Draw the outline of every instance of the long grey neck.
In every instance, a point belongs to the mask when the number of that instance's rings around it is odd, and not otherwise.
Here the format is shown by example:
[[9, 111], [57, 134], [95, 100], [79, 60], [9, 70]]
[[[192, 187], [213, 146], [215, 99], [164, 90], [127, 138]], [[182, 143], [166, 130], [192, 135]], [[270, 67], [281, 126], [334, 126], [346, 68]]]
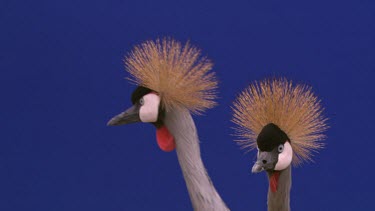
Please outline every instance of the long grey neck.
[[173, 110], [166, 113], [164, 123], [175, 138], [177, 155], [183, 174], [194, 210], [199, 211], [225, 211], [229, 210], [221, 198], [213, 185], [201, 160], [199, 142], [195, 125], [193, 120], [188, 110], [181, 109], [179, 110]]
[[291, 180], [291, 166], [289, 166], [289, 167], [282, 171], [280, 173], [277, 190], [274, 194], [270, 189], [269, 187], [268, 196], [268, 211], [290, 211], [290, 200]]

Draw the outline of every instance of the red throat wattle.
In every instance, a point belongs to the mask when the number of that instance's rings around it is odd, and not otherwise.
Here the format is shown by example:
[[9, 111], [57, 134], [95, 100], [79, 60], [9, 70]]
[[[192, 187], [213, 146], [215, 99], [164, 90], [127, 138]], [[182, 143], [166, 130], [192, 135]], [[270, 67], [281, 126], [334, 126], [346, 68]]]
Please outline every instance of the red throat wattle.
[[165, 125], [161, 126], [162, 127], [157, 128], [156, 134], [157, 142], [161, 150], [165, 151], [166, 152], [170, 152], [174, 150], [176, 146], [174, 138]]
[[269, 183], [271, 191], [274, 193], [277, 191], [278, 182], [280, 174], [280, 172], [279, 171], [275, 171], [273, 172], [272, 172], [269, 179]]

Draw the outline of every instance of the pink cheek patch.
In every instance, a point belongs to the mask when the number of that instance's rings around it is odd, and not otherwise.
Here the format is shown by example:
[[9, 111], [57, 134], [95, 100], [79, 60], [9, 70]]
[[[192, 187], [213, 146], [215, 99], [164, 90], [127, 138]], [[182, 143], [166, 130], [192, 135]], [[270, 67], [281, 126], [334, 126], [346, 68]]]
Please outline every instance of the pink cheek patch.
[[156, 135], [158, 146], [159, 144], [160, 149], [166, 152], [170, 152], [174, 150], [176, 147], [175, 141], [173, 136], [170, 133], [167, 127], [163, 125], [162, 127], [158, 128], [157, 129]]

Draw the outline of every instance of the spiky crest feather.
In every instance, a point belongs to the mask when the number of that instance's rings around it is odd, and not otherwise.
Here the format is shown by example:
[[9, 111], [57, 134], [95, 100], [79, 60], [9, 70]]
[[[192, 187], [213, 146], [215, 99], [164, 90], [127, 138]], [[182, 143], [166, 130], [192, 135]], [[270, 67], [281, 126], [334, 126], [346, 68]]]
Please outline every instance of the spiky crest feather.
[[322, 114], [324, 109], [321, 107], [320, 100], [315, 96], [310, 87], [303, 85], [299, 85], [293, 86], [292, 82], [282, 78], [282, 79], [265, 80], [260, 82], [254, 82], [238, 96], [232, 107], [234, 114], [232, 121], [237, 124], [236, 131], [236, 135], [241, 139], [237, 142], [244, 148], [250, 148], [250, 150], [256, 148], [256, 139], [263, 127], [269, 123], [273, 123], [277, 125], [287, 134], [290, 139], [294, 153], [293, 164], [298, 165], [305, 161], [312, 161], [312, 152], [322, 148], [324, 144], [321, 141], [325, 139], [323, 132], [327, 129], [327, 120]]
[[171, 109], [181, 107], [186, 108], [193, 113], [198, 114], [202, 112], [206, 109], [215, 106], [216, 92], [218, 82], [213, 72], [209, 72], [213, 66], [212, 62], [205, 57], [202, 57], [199, 49], [192, 46], [187, 42], [184, 46], [179, 42], [169, 38], [164, 38], [163, 40], [147, 41], [135, 47], [130, 54], [126, 56], [124, 61], [127, 70], [131, 76], [129, 80], [137, 84], [152, 89], [160, 94], [162, 101], [162, 105], [167, 111]]

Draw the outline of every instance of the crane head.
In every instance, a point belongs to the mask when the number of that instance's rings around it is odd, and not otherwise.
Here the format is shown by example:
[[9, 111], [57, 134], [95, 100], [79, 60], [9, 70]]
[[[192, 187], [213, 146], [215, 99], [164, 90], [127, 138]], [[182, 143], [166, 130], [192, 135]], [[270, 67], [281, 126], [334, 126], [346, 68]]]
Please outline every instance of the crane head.
[[134, 123], [138, 122], [151, 123], [157, 128], [157, 133], [156, 133], [158, 145], [162, 150], [167, 152], [172, 151], [175, 147], [175, 142], [173, 137], [163, 122], [164, 114], [164, 110], [161, 105], [161, 98], [157, 93], [150, 89], [142, 86], [138, 86], [133, 93], [131, 99], [133, 106], [127, 109], [123, 112], [113, 117], [106, 125], [112, 126], [116, 126], [126, 124]]
[[175, 143], [174, 138], [164, 123], [164, 117], [167, 112], [176, 109], [185, 109], [194, 114], [201, 114], [207, 109], [216, 105], [216, 98], [218, 82], [215, 73], [211, 71], [213, 65], [211, 61], [205, 57], [201, 56], [201, 51], [188, 42], [184, 44], [169, 38], [165, 38], [154, 41], [150, 40], [134, 47], [132, 51], [125, 56], [124, 62], [127, 72], [131, 75], [127, 79], [139, 86], [134, 92], [132, 96], [132, 100], [133, 106], [114, 117], [107, 124], [111, 126], [140, 122], [152, 123], [156, 128], [156, 136], [159, 147], [164, 151], [172, 151], [175, 147]]
[[290, 143], [290, 140], [284, 131], [283, 131], [276, 125], [272, 123], [269, 123], [262, 129], [257, 138], [257, 143], [258, 149], [257, 160], [252, 168], [252, 172], [257, 173], [266, 170], [267, 172], [280, 171], [286, 169], [291, 163], [293, 155], [293, 150]]
[[158, 122], [159, 118], [159, 113], [161, 109], [159, 109], [160, 103], [160, 98], [156, 92], [154, 92], [150, 89], [140, 86], [135, 89], [132, 96], [131, 100], [134, 105], [127, 109], [123, 112], [117, 115], [110, 120], [107, 125], [114, 126], [132, 123], [141, 122], [150, 123], [154, 123]]

